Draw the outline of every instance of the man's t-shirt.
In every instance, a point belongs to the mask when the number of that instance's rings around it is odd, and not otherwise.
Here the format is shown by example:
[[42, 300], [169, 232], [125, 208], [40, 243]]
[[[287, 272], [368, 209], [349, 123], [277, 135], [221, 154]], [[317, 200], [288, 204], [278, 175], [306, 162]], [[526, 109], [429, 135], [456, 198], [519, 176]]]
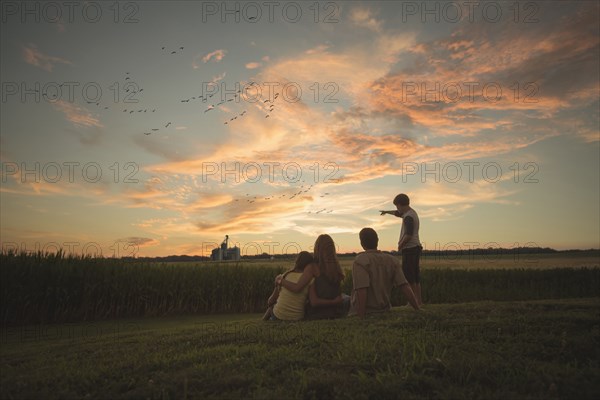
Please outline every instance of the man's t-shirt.
[[401, 286], [408, 283], [404, 275], [400, 261], [389, 254], [376, 250], [368, 250], [358, 254], [353, 264], [352, 272], [353, 284], [353, 290], [351, 302], [353, 310], [355, 309], [357, 300], [356, 289], [367, 288], [367, 292], [366, 313], [386, 311], [391, 308], [391, 291], [393, 286]]

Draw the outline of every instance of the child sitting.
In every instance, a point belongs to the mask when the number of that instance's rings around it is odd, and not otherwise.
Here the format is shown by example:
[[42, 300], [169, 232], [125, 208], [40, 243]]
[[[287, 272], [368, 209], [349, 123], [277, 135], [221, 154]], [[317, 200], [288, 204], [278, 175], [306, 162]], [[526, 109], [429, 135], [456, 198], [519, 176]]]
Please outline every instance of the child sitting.
[[[306, 251], [301, 251], [298, 255], [295, 261], [295, 268], [283, 274], [283, 280], [288, 275], [292, 273], [299, 277], [303, 272], [307, 265], [311, 264], [313, 261], [312, 255]], [[268, 307], [262, 319], [265, 320], [276, 319], [273, 309], [279, 297], [281, 290], [281, 285], [276, 284], [272, 293], [267, 302]], [[304, 306], [306, 299], [307, 293], [303, 293], [304, 298], [299, 298], [300, 303], [298, 303], [304, 313]], [[298, 318], [298, 319], [302, 319], [303, 315]], [[293, 300], [291, 297], [289, 300]]]

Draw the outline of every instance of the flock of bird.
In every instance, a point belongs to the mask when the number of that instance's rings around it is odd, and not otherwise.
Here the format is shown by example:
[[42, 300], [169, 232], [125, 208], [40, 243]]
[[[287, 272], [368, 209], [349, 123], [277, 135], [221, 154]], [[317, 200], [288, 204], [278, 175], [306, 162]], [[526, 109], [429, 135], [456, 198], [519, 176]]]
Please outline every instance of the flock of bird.
[[[301, 185], [298, 191], [290, 194], [282, 194], [278, 196], [262, 197], [246, 195], [246, 203], [250, 204], [262, 200], [267, 201], [275, 199], [280, 199], [287, 198], [291, 200], [312, 189], [314, 185]], [[263, 118], [268, 119], [275, 110], [280, 93], [275, 93], [272, 99], [263, 100], [260, 104], [260, 109], [265, 113]], [[219, 110], [221, 106], [231, 102], [239, 102], [242, 97], [242, 90], [238, 90], [233, 97], [226, 100], [222, 99], [218, 102], [211, 102], [203, 112], [205, 114], [214, 110]], [[142, 93], [144, 89], [140, 87], [133, 81], [130, 72], [125, 72], [124, 81], [126, 82], [124, 88], [129, 98], [136, 94]], [[191, 101], [201, 101], [205, 103], [209, 102], [215, 93], [194, 96], [180, 100], [181, 103], [188, 103]], [[154, 113], [158, 110], [155, 108], [125, 108], [122, 112], [127, 114], [142, 113]], [[244, 110], [233, 115], [223, 122], [224, 125], [230, 125], [236, 121], [245, 117], [248, 115], [248, 110]], [[165, 45], [160, 48], [166, 54], [173, 55], [180, 51], [184, 50], [184, 45], [174, 49], [168, 49]], [[327, 214], [334, 211], [331, 209], [324, 208], [317, 211], [307, 211], [308, 214]], [[110, 106], [101, 105], [101, 103], [96, 101], [87, 101], [87, 104], [93, 104], [106, 110], [110, 109]], [[161, 127], [155, 127], [143, 132], [144, 135], [150, 135], [159, 131]], [[172, 121], [167, 121], [163, 128], [168, 128], [172, 125]], [[320, 195], [321, 198], [330, 194], [328, 192]], [[43, 92], [44, 96], [51, 97], [47, 92]], [[250, 87], [255, 83], [251, 82], [247, 85]], [[51, 98], [57, 98], [56, 93]], [[236, 202], [244, 199], [235, 199]], [[64, 83], [58, 86], [62, 87]]]
[[[176, 54], [177, 52], [177, 50], [184, 50], [184, 47], [182, 46], [180, 47], [178, 47], [180, 48], [176, 50], [172, 50], [171, 49], [170, 54]], [[166, 50], [166, 48], [164, 45], [161, 49], [162, 51]], [[169, 52], [169, 50], [166, 51]]]
[[[278, 196], [261, 197], [257, 196], [252, 196], [248, 193], [246, 193], [246, 203], [251, 204], [263, 200], [265, 201], [277, 199], [282, 199], [287, 197], [287, 194], [282, 194]], [[287, 199], [292, 199], [308, 191], [315, 185], [311, 184], [304, 189], [305, 185], [300, 185], [300, 190], [290, 195]], [[333, 212], [333, 209], [324, 208], [315, 212], [309, 211], [306, 213], [311, 214], [318, 214], [323, 213], [327, 214]], [[326, 196], [330, 195], [330, 193], [326, 192], [318, 196], [322, 198]], [[240, 201], [240, 199], [234, 199], [234, 203]]]
[[[203, 111], [203, 115], [214, 110], [223, 110], [219, 107], [231, 102], [239, 102], [242, 97], [242, 89], [234, 93], [233, 98], [225, 99], [221, 98], [219, 102], [212, 102]], [[267, 99], [263, 101], [263, 107], [262, 108], [265, 113], [264, 118], [267, 119], [276, 108], [275, 103], [281, 93], [275, 93], [273, 99]], [[188, 103], [196, 101], [201, 101], [205, 103], [209, 102], [213, 97], [215, 93], [203, 94], [182, 99], [180, 99], [180, 103]], [[228, 116], [228, 119], [223, 122], [224, 125], [230, 125], [236, 121], [248, 116], [248, 110], [245, 109], [240, 112]], [[179, 51], [184, 50], [184, 45], [176, 49], [169, 49], [165, 46], [161, 46], [161, 50], [167, 54], [171, 55], [175, 54]], [[123, 112], [131, 114], [135, 112], [146, 113], [148, 108], [134, 110], [128, 109], [124, 109]], [[161, 129], [156, 127], [148, 130], [144, 131], [144, 135], [148, 135], [157, 132]], [[142, 92], [143, 88], [131, 91], [132, 94], [136, 94]], [[129, 72], [126, 72], [126, 81], [131, 79]], [[253, 85], [255, 83], [250, 81], [249, 86]], [[166, 128], [171, 124], [170, 122], [164, 127]], [[150, 112], [156, 112], [155, 108]], [[125, 91], [129, 93], [129, 89]]]
[[[145, 90], [139, 87], [132, 79], [130, 72], [125, 72], [124, 81], [126, 82], [123, 88], [128, 95], [127, 98], [130, 99], [132, 95], [140, 94]], [[232, 98], [211, 104], [203, 111], [204, 114], [217, 109], [222, 105], [234, 101], [239, 102], [242, 95], [242, 90], [238, 90]], [[275, 93], [273, 100], [267, 99], [263, 101], [263, 111], [265, 111], [264, 119], [269, 118], [271, 114], [275, 109], [275, 102], [281, 94]], [[143, 108], [125, 108], [121, 111], [126, 114], [143, 113], [155, 113], [158, 109], [145, 107]], [[180, 100], [181, 103], [188, 103], [192, 100], [200, 100], [205, 103], [215, 95], [211, 94], [195, 96], [185, 99]], [[222, 123], [225, 125], [230, 125], [235, 121], [247, 116], [248, 110], [245, 110], [230, 117]], [[185, 49], [184, 45], [174, 49], [169, 49], [165, 46], [161, 46], [161, 50], [167, 54], [172, 55]], [[102, 104], [100, 101], [85, 100], [87, 104], [94, 105], [104, 110], [109, 110], [110, 106]], [[49, 99], [58, 99], [58, 93], [49, 93], [47, 90], [41, 93]], [[161, 129], [156, 127], [143, 132], [144, 135], [148, 135], [157, 132]], [[173, 122], [166, 122], [164, 128], [168, 128]], [[65, 83], [61, 83], [57, 87], [62, 88]], [[249, 86], [255, 83], [250, 81]], [[34, 90], [39, 93], [39, 89]]]

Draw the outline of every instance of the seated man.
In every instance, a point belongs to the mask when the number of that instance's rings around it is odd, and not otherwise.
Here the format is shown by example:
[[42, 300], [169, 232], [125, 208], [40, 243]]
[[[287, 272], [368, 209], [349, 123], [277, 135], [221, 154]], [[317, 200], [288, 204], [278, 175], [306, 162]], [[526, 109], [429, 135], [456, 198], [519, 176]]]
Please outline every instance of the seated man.
[[352, 268], [353, 288], [351, 303], [353, 312], [362, 318], [368, 313], [387, 311], [391, 309], [391, 291], [393, 286], [399, 286], [413, 308], [419, 311], [419, 307], [413, 292], [404, 275], [400, 261], [391, 255], [377, 250], [378, 242], [377, 233], [371, 228], [363, 228], [359, 234], [361, 245], [365, 251], [357, 255]]

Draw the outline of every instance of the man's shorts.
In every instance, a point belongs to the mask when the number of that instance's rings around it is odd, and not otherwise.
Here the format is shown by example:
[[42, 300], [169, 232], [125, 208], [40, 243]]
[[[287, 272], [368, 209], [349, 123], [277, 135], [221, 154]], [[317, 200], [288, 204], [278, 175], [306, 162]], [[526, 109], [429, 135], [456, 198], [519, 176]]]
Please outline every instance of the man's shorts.
[[416, 246], [409, 248], [405, 248], [401, 250], [402, 258], [402, 266], [403, 272], [407, 280], [411, 284], [415, 284], [420, 283], [420, 266], [419, 264], [422, 251], [422, 246]]

